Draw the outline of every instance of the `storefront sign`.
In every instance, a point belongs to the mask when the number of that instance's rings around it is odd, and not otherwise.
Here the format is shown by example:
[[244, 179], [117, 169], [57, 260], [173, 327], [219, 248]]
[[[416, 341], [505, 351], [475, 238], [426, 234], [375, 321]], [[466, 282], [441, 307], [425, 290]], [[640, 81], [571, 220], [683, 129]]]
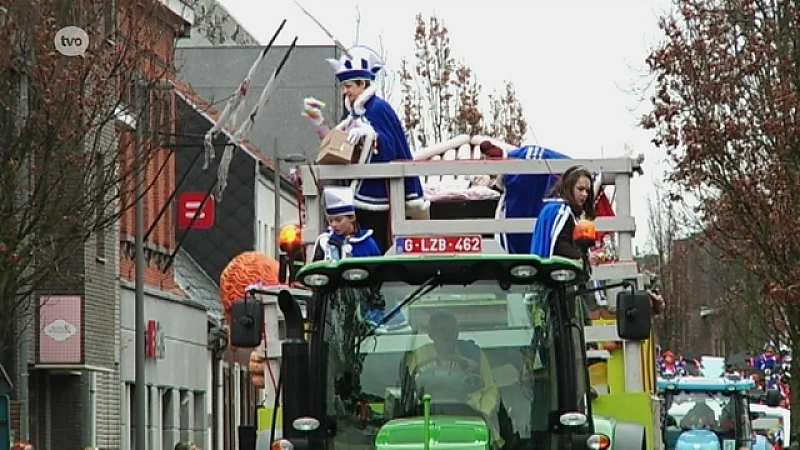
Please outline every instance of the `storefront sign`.
[[165, 355], [165, 334], [162, 329], [159, 321], [154, 320], [150, 320], [147, 322], [146, 345], [146, 356], [150, 359], [164, 359]]
[[82, 364], [82, 298], [78, 296], [42, 296], [39, 303], [38, 354], [37, 362], [43, 364]]

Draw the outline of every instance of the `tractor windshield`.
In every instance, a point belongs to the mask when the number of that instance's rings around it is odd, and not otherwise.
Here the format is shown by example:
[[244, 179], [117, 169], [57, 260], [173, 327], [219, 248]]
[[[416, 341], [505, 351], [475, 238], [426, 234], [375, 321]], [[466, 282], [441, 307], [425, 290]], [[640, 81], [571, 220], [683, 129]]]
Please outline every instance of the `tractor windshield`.
[[750, 423], [746, 401], [742, 396], [734, 392], [717, 392], [686, 391], [667, 395], [666, 400], [667, 404], [666, 421], [665, 427], [667, 450], [674, 450], [681, 440], [681, 436], [699, 436], [697, 432], [706, 432], [724, 442], [740, 442], [750, 439]]
[[[387, 282], [369, 287], [342, 287], [323, 295], [327, 309], [324, 333], [329, 346], [327, 415], [337, 418], [336, 448], [359, 448], [373, 444], [379, 428], [391, 420], [422, 415], [422, 395], [431, 395], [432, 414], [485, 419], [494, 442], [546, 438], [549, 412], [558, 410], [558, 385], [560, 377], [556, 362], [558, 350], [553, 315], [557, 297], [542, 284], [502, 286], [495, 280], [484, 280], [467, 285], [436, 285], [416, 296], [409, 295], [420, 287], [400, 282]], [[405, 300], [406, 304], [398, 309], [398, 314], [376, 329], [376, 321], [370, 321], [376, 309], [390, 312]], [[581, 349], [583, 344], [578, 340], [564, 340]], [[585, 384], [585, 377], [579, 376], [577, 382]], [[577, 361], [577, 367], [583, 367], [583, 361]], [[582, 395], [587, 389], [577, 388]]]

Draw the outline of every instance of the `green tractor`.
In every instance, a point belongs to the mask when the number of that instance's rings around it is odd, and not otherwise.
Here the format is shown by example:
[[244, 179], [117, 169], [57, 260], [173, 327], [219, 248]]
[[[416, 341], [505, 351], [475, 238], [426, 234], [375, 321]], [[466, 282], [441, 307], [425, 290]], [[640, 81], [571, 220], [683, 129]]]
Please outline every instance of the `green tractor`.
[[[287, 289], [279, 294], [278, 303], [285, 319], [286, 338], [283, 342], [280, 381], [282, 397], [282, 427], [273, 430], [272, 449], [338, 449], [506, 449], [643, 450], [648, 447], [644, 425], [593, 419], [585, 351], [584, 326], [576, 299], [582, 266], [563, 258], [541, 259], [533, 255], [469, 254], [393, 255], [311, 263], [298, 270], [297, 279], [312, 291], [305, 318], [298, 302]], [[650, 336], [650, 306], [647, 294], [626, 289], [617, 295], [618, 334], [622, 339], [643, 340]], [[247, 347], [257, 344], [262, 332], [259, 318], [234, 321], [231, 345]], [[379, 321], [367, 320], [375, 307], [384, 310]]]

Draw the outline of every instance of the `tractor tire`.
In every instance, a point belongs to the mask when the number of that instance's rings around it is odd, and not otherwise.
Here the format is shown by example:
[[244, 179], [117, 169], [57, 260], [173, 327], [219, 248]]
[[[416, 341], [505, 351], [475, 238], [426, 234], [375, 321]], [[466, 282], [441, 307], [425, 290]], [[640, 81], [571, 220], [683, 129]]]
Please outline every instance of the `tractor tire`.
[[647, 450], [646, 430], [644, 426], [636, 423], [618, 422], [614, 428], [613, 447], [611, 450]]

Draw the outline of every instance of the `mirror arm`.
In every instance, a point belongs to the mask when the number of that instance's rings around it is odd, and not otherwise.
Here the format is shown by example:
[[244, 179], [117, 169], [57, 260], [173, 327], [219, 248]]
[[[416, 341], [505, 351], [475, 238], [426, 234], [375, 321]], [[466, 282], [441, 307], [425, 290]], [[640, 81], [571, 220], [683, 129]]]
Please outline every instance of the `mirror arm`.
[[626, 280], [621, 282], [610, 284], [600, 286], [591, 288], [586, 288], [576, 291], [567, 293], [568, 296], [574, 296], [583, 295], [594, 292], [602, 290], [611, 289], [621, 287], [630, 288], [633, 294], [635, 290], [635, 283]]

